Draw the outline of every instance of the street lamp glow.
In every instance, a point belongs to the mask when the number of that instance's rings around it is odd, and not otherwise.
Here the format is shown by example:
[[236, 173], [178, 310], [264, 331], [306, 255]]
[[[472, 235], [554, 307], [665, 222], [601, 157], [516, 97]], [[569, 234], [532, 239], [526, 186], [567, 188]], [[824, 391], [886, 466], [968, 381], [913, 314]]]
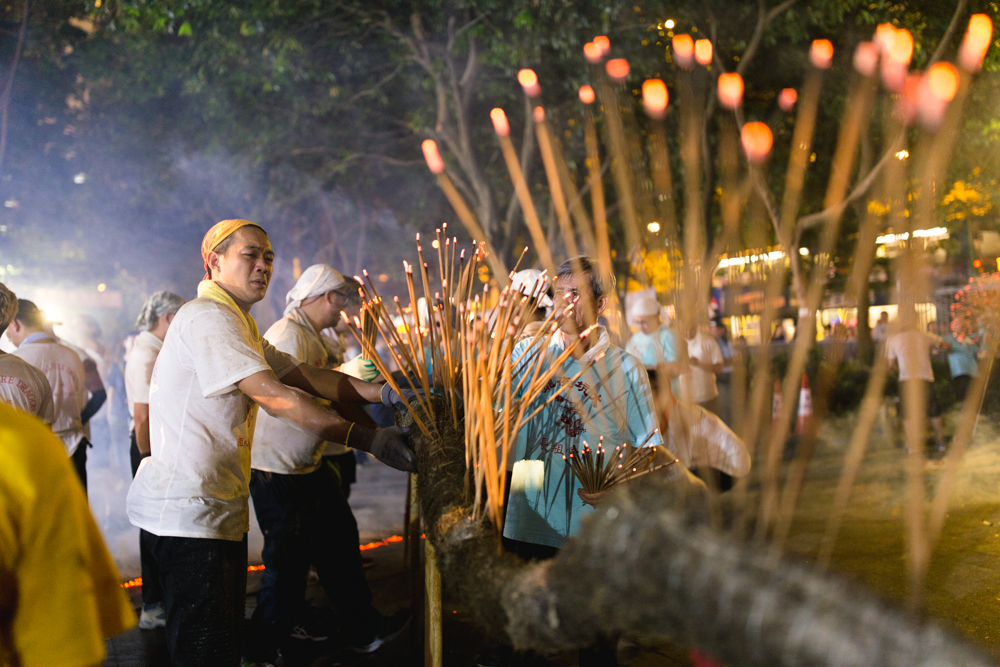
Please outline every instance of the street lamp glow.
[[82, 172], [77, 174], [73, 178], [74, 184], [81, 184], [85, 183], [86, 179], [86, 174]]
[[669, 20], [665, 21], [664, 26], [668, 29], [672, 29], [675, 27], [675, 23], [673, 19], [667, 19]]
[[804, 257], [808, 256], [809, 254], [809, 249], [805, 247], [800, 247], [799, 250], [799, 254]]
[[659, 223], [655, 221], [648, 223], [647, 228], [649, 232], [655, 234], [659, 232], [661, 227]]

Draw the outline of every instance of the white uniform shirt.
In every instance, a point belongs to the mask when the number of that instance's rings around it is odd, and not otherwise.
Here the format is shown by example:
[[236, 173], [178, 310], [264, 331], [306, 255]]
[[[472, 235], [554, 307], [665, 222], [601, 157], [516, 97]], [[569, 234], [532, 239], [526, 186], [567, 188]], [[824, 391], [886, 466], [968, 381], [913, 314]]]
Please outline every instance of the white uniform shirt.
[[[718, 396], [718, 392], [715, 373], [698, 367], [689, 366], [685, 372], [679, 376], [680, 400], [697, 403], [708, 401]], [[723, 357], [718, 344], [714, 338], [699, 331], [694, 338], [686, 341], [689, 358], [693, 361], [697, 360], [709, 364], [723, 364]]]
[[[258, 420], [251, 463], [253, 469], [282, 474], [306, 474], [314, 471], [319, 467], [324, 451], [325, 443], [314, 435], [307, 433], [291, 422], [262, 413]], [[322, 338], [300, 309], [293, 309], [289, 315], [279, 320], [263, 335], [275, 348], [295, 358], [298, 362], [321, 368], [328, 364], [328, 352]], [[328, 406], [330, 402], [314, 399], [319, 405]]]
[[29, 342], [23, 343], [13, 354], [42, 371], [48, 381], [52, 391], [55, 418], [51, 427], [63, 443], [68, 455], [72, 456], [86, 435], [81, 420], [81, 413], [87, 402], [87, 393], [83, 363], [77, 353], [70, 347], [58, 342], [46, 333]]
[[38, 417], [50, 426], [55, 419], [52, 389], [43, 372], [15, 355], [0, 352], [0, 402]]
[[234, 308], [207, 298], [198, 298], [180, 307], [167, 334], [153, 370], [149, 396], [151, 456], [143, 460], [128, 493], [127, 508], [130, 523], [155, 535], [240, 540], [249, 528], [248, 497], [251, 453], [257, 405], [236, 386], [242, 380], [256, 373], [272, 369], [280, 379], [297, 366], [294, 360], [273, 348], [266, 340], [255, 338], [246, 320]]
[[727, 427], [720, 418], [695, 403], [678, 402], [670, 410], [667, 431], [667, 446], [688, 469], [710, 467], [735, 477], [743, 477], [749, 473], [751, 465], [750, 454], [743, 440]]
[[931, 348], [942, 343], [942, 339], [935, 335], [915, 330], [910, 330], [890, 335], [886, 341], [886, 355], [889, 360], [896, 359], [899, 367], [899, 379], [903, 381], [914, 379], [920, 379], [933, 382], [934, 378], [930, 356]]
[[[135, 338], [126, 363], [124, 376], [128, 410], [131, 418], [134, 419], [134, 403], [143, 403], [148, 404], [150, 399], [150, 383], [155, 362], [164, 342], [148, 331], [142, 331]], [[134, 422], [130, 420], [130, 428], [134, 428]]]

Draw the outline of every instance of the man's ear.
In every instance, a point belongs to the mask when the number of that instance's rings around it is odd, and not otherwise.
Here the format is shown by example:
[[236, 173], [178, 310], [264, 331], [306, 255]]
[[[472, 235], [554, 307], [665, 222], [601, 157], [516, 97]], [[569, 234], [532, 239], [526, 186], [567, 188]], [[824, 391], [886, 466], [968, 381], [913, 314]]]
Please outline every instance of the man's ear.
[[207, 262], [212, 276], [214, 276], [221, 272], [221, 259], [222, 255], [214, 251], [210, 251], [208, 255]]
[[171, 324], [176, 314], [176, 312], [169, 312], [165, 314], [164, 313], [163, 317], [167, 324]]
[[595, 304], [596, 312], [598, 316], [602, 315], [607, 307], [609, 302], [609, 298], [606, 294], [597, 299]]

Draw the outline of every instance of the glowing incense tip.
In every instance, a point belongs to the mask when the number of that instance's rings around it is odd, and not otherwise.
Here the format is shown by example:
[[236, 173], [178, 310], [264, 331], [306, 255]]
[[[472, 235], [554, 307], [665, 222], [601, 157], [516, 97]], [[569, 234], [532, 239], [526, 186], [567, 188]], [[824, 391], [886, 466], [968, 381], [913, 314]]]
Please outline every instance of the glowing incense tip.
[[622, 58], [616, 58], [608, 61], [605, 66], [607, 74], [613, 79], [617, 81], [622, 81], [628, 76], [630, 69], [628, 61]]
[[888, 51], [889, 59], [908, 66], [912, 58], [914, 43], [912, 35], [906, 28], [895, 30], [893, 35], [893, 39]]
[[520, 70], [517, 75], [518, 81], [527, 96], [531, 98], [538, 96], [541, 91], [536, 73], [533, 70], [525, 68]]
[[438, 147], [435, 141], [431, 139], [426, 139], [421, 144], [422, 150], [428, 167], [433, 174], [437, 175], [444, 172], [444, 164], [438, 150]]
[[896, 29], [892, 24], [884, 23], [877, 26], [874, 40], [878, 47], [882, 52], [887, 54], [892, 46], [895, 36]]
[[692, 65], [692, 61], [694, 53], [694, 42], [690, 35], [686, 34], [680, 34], [674, 36], [671, 43], [675, 62], [682, 68], [689, 69]]
[[929, 68], [926, 77], [928, 89], [935, 97], [943, 101], [948, 102], [955, 98], [959, 84], [959, 77], [957, 69], [951, 64], [947, 62], [938, 62]]
[[717, 91], [719, 100], [722, 105], [730, 109], [735, 109], [740, 106], [744, 89], [744, 84], [741, 76], [737, 73], [724, 73], [719, 76], [717, 84]]
[[495, 131], [498, 136], [504, 137], [509, 136], [510, 132], [509, 122], [503, 109], [495, 108], [490, 113], [490, 115]]
[[813, 41], [810, 51], [810, 61], [817, 69], [829, 69], [832, 63], [834, 49], [831, 41], [826, 39], [818, 39]]
[[741, 142], [748, 159], [751, 163], [758, 164], [764, 161], [767, 157], [771, 149], [773, 141], [773, 136], [771, 131], [767, 124], [760, 122], [751, 122], [744, 125], [741, 132]]
[[781, 110], [787, 112], [791, 111], [796, 103], [798, 95], [796, 90], [792, 88], [785, 88], [779, 93], [778, 100], [778, 105]]
[[600, 48], [602, 52], [602, 55], [607, 55], [610, 51], [611, 46], [609, 38], [606, 36], [601, 35], [596, 37], [591, 41]]
[[642, 88], [642, 92], [644, 108], [649, 117], [659, 119], [665, 116], [669, 100], [669, 95], [666, 85], [660, 79], [651, 79], [644, 82]]
[[597, 64], [601, 62], [604, 53], [602, 48], [598, 45], [592, 42], [589, 42], [584, 45], [583, 50], [586, 60], [592, 64]]
[[536, 106], [533, 111], [533, 119], [535, 123], [540, 123], [544, 122], [545, 118], [545, 112], [544, 108], [540, 106]]
[[969, 25], [958, 54], [958, 60], [963, 69], [970, 72], [977, 71], [981, 66], [991, 42], [993, 26], [990, 17], [986, 14], [975, 14], [970, 17]]
[[859, 73], [866, 77], [871, 77], [875, 72], [878, 62], [879, 55], [878, 50], [878, 45], [874, 42], [870, 41], [866, 41], [858, 44], [853, 57], [853, 66]]
[[712, 62], [713, 56], [713, 47], [712, 42], [708, 39], [700, 39], [695, 41], [694, 48], [695, 58], [698, 63], [704, 66], [708, 66]]

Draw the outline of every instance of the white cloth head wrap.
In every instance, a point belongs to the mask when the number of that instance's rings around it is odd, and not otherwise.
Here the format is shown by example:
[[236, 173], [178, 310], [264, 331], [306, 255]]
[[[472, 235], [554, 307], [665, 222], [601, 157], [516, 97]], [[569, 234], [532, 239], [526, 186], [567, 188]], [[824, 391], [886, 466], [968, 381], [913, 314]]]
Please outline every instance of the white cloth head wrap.
[[317, 264], [309, 267], [303, 272], [292, 290], [287, 293], [284, 315], [288, 315], [292, 310], [299, 307], [308, 300], [332, 290], [338, 290], [348, 285], [342, 274], [325, 264]]

